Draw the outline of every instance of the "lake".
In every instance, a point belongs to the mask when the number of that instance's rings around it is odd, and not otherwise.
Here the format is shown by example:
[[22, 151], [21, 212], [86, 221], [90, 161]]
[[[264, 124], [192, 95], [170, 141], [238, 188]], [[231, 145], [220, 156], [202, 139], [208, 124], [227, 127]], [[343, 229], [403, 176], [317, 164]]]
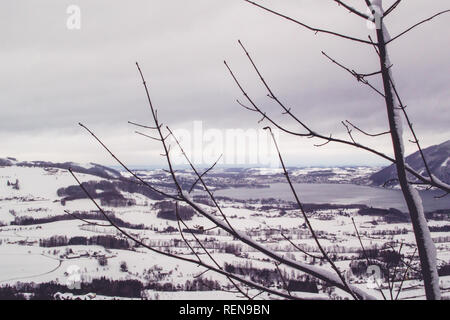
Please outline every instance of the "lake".
[[[407, 208], [401, 190], [388, 189], [350, 184], [308, 184], [296, 183], [294, 187], [300, 199], [303, 203], [328, 204], [362, 204], [373, 207], [382, 208], [395, 208], [400, 210], [406, 212]], [[268, 188], [232, 188], [219, 190], [215, 192], [215, 196], [223, 196], [241, 200], [274, 198], [282, 200], [295, 201], [289, 186], [287, 183], [274, 183]], [[442, 192], [436, 191], [420, 191], [424, 206], [426, 211], [432, 211], [442, 209], [450, 209], [450, 195], [441, 199], [435, 199], [435, 196], [442, 195]]]

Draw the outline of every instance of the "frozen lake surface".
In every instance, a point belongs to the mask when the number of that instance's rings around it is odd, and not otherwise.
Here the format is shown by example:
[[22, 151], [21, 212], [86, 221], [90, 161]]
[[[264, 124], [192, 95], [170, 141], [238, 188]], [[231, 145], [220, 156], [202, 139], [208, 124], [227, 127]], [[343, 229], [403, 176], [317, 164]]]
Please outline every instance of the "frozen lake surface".
[[[374, 207], [383, 208], [395, 208], [406, 212], [406, 205], [401, 191], [397, 190], [348, 184], [302, 184], [298, 183], [293, 185], [302, 202], [306, 203], [327, 204], [363, 204]], [[294, 201], [294, 197], [287, 183], [274, 183], [268, 188], [232, 188], [215, 191], [215, 195], [228, 197], [241, 200], [252, 199], [264, 199], [271, 198]], [[441, 199], [434, 198], [443, 194], [438, 191], [420, 191], [426, 212], [442, 209], [450, 209], [450, 195]]]

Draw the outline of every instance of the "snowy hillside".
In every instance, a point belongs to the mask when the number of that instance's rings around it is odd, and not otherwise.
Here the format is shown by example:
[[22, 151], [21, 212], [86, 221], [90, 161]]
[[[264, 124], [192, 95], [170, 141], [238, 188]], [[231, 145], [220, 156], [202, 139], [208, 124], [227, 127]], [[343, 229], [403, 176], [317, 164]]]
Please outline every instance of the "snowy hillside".
[[[424, 155], [427, 161], [431, 173], [445, 183], [450, 183], [450, 140], [440, 144], [429, 147], [423, 150]], [[396, 169], [394, 165], [391, 165], [372, 175], [370, 178], [375, 185], [382, 185], [386, 182], [396, 177]], [[428, 177], [428, 174], [422, 158], [419, 152], [419, 150], [406, 158], [406, 163], [421, 174]], [[415, 177], [410, 176], [411, 179], [415, 180]]]
[[[112, 219], [126, 231], [152, 247], [185, 256], [193, 256], [181, 238], [174, 212], [174, 204], [166, 199], [162, 199], [126, 179], [127, 175], [99, 165], [53, 164], [46, 162], [19, 162], [13, 159], [3, 159], [0, 165], [0, 290], [5, 286], [12, 286], [28, 293], [38, 294], [40, 286], [47, 288], [57, 296], [75, 294], [97, 299], [120, 298], [140, 298], [159, 299], [180, 298], [241, 299], [242, 295], [226, 292], [233, 288], [224, 276], [209, 272], [202, 275], [203, 268], [153, 253], [125, 238], [115, 229], [108, 226], [105, 219], [81, 190], [65, 167], [69, 165], [77, 172], [77, 176]], [[355, 234], [352, 218], [356, 221], [366, 249], [382, 250], [387, 242], [398, 248], [402, 242], [404, 255], [413, 253], [414, 238], [409, 222], [397, 218], [398, 212], [371, 208], [361, 205], [306, 205], [311, 223], [320, 235], [322, 246], [336, 257], [336, 263], [344, 269], [355, 268], [362, 259], [360, 244]], [[295, 204], [289, 201], [275, 200], [268, 201], [255, 199], [246, 201], [223, 198], [218, 201], [229, 221], [234, 227], [275, 251], [296, 260], [331, 269], [319, 259], [311, 257], [319, 252]], [[189, 229], [184, 231], [197, 254], [204, 257], [204, 253], [189, 234], [192, 230], [213, 255], [217, 262], [228, 270], [234, 270], [267, 286], [282, 287], [283, 281], [271, 260], [218, 229], [211, 222], [188, 207], [181, 206], [180, 210]], [[296, 294], [303, 297], [328, 298], [333, 295], [346, 296], [342, 291], [333, 291], [302, 273], [280, 266], [286, 280], [299, 288]], [[226, 181], [259, 183], [276, 179], [279, 172], [259, 169], [247, 169], [248, 173], [220, 170], [209, 178], [213, 187], [222, 186]], [[450, 241], [446, 228], [449, 219], [436, 215], [430, 222], [437, 245], [440, 268], [449, 263]], [[324, 175], [334, 177], [359, 178], [370, 169], [310, 168], [295, 170], [295, 177]], [[146, 181], [158, 183], [164, 187], [166, 173], [159, 170], [138, 172]], [[413, 278], [409, 283], [411, 288], [403, 297], [420, 296], [423, 292], [420, 281]], [[194, 200], [206, 210], [213, 211], [211, 204], [201, 195], [194, 195]], [[366, 281], [356, 272], [351, 278], [354, 284], [364, 286]], [[190, 186], [193, 176], [188, 172], [182, 172], [186, 186]], [[71, 286], [74, 274], [82, 288], [73, 292]], [[298, 251], [285, 237], [304, 250]], [[443, 286], [448, 287], [450, 282], [444, 278]], [[103, 288], [129, 288], [116, 291]], [[28, 283], [34, 283], [34, 288], [23, 286]], [[372, 295], [379, 296], [378, 291], [372, 290]], [[412, 264], [420, 263], [415, 259]]]

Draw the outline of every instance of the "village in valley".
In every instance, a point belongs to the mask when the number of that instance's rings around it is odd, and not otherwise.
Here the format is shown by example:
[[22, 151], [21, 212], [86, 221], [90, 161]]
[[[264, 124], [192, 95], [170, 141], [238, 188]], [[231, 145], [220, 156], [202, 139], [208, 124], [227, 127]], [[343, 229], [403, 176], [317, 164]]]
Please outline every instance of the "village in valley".
[[[309, 275], [276, 263], [265, 255], [242, 243], [185, 204], [180, 206], [176, 215], [174, 202], [129, 181], [130, 174], [99, 165], [59, 164], [47, 162], [19, 162], [14, 159], [4, 159], [0, 167], [0, 295], [12, 295], [19, 298], [80, 299], [245, 299], [243, 295], [236, 291], [226, 277], [193, 264], [154, 253], [128, 238], [112, 227], [67, 171], [69, 165], [114, 223], [147, 246], [184, 257], [200, 256], [207, 258], [206, 250], [223, 269], [270, 288], [285, 290], [301, 297], [325, 299], [349, 299], [347, 293]], [[305, 201], [305, 210], [323, 248], [352, 284], [368, 291], [376, 297], [392, 294], [400, 299], [422, 299], [424, 294], [414, 236], [408, 216], [401, 208], [376, 207], [362, 203], [328, 202], [324, 199], [317, 203]], [[247, 191], [265, 195], [270, 185], [282, 183], [283, 175], [278, 169], [251, 168], [237, 169], [218, 168], [205, 179], [231, 225], [267, 248], [293, 260], [332, 270], [321, 254], [295, 202], [288, 197], [268, 196], [244, 198], [227, 193], [247, 186]], [[369, 188], [370, 176], [381, 168], [348, 167], [344, 168], [290, 168], [292, 175], [301, 188], [322, 186], [327, 188], [353, 186]], [[450, 294], [450, 224], [448, 210], [434, 208], [426, 213], [433, 239], [437, 247], [441, 289], [444, 296]], [[171, 192], [170, 177], [161, 169], [135, 171], [141, 178]], [[199, 185], [191, 192], [193, 200], [206, 210], [214, 211], [214, 205]], [[188, 190], [195, 181], [195, 175], [188, 170], [178, 170], [180, 180]], [[374, 266], [382, 273], [370, 274], [366, 271]], [[258, 295], [259, 300], [270, 298], [270, 292]], [[258, 294], [258, 290], [247, 288], [247, 292]], [[177, 215], [184, 221], [181, 228]], [[186, 240], [180, 235], [180, 228]], [[201, 241], [201, 247], [194, 237]]]

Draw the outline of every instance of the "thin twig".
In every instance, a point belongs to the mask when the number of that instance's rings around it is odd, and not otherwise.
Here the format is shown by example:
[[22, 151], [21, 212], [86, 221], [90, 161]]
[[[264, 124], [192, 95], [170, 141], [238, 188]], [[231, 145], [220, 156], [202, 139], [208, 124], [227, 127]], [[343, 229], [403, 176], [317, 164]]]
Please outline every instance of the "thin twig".
[[179, 232], [183, 240], [192, 253], [195, 255], [199, 262], [203, 261], [202, 260], [193, 248], [189, 243], [185, 237], [182, 230], [180, 223], [180, 219], [178, 208], [178, 204], [176, 201], [175, 206], [177, 221]]
[[[364, 246], [362, 240], [355, 222], [353, 217], [351, 218], [357, 236], [364, 255], [367, 262], [367, 265], [370, 266], [371, 264], [371, 263], [367, 254]], [[384, 300], [388, 300], [387, 299], [382, 289], [376, 279], [375, 278], [375, 282], [377, 285], [378, 289], [380, 292]]]
[[[177, 138], [173, 133], [169, 127], [166, 127], [169, 132], [174, 139], [178, 147], [183, 155], [198, 178], [207, 193], [220, 213], [224, 220], [232, 231], [233, 231], [232, 235], [237, 235], [237, 233], [222, 210], [214, 196], [195, 167], [192, 162], [189, 158], [184, 150], [184, 149]], [[185, 199], [187, 198], [183, 195], [181, 196]]]
[[317, 34], [318, 33], [322, 33], [331, 35], [343, 38], [349, 40], [361, 43], [367, 44], [371, 44], [370, 42], [365, 40], [349, 36], [332, 31], [327, 30], [318, 28], [312, 27], [304, 23], [294, 19], [290, 17], [273, 10], [263, 6], [259, 4], [249, 0], [243, 0], [250, 4], [260, 8], [268, 12], [287, 20], [295, 23]]
[[213, 165], [212, 165], [198, 177], [192, 185], [189, 191], [190, 194], [193, 190], [195, 186], [200, 180], [202, 178], [215, 167], [220, 160], [222, 158], [223, 154], [221, 154], [218, 159], [217, 159]]
[[[403, 285], [405, 281], [410, 268], [410, 266], [408, 265], [403, 275], [402, 280], [397, 291], [396, 297], [395, 300], [398, 300], [400, 292], [401, 292]], [[410, 263], [412, 262], [415, 256], [417, 249], [416, 247], [414, 251], [414, 252], [410, 259]]]
[[[128, 123], [138, 127], [144, 128], [146, 129], [157, 130], [157, 127], [148, 126], [140, 124], [134, 122], [128, 121]], [[162, 124], [160, 124], [160, 127], [162, 127]]]
[[164, 149], [164, 157], [166, 158], [167, 162], [173, 182], [174, 182], [179, 195], [183, 194], [182, 193], [182, 189], [175, 176], [175, 172], [174, 172], [170, 157], [169, 152], [170, 147], [168, 147], [165, 141], [164, 136], [161, 129], [161, 126], [158, 121], [157, 112], [153, 106], [153, 105], [147, 85], [145, 79], [138, 62], [136, 62], [136, 66], [141, 77], [146, 94], [148, 102], [155, 124], [155, 126], [161, 140], [160, 141]]
[[347, 119], [346, 122], [347, 123], [355, 129], [360, 132], [364, 134], [365, 135], [372, 137], [376, 137], [385, 135], [390, 134], [390, 131], [388, 131], [376, 134], [372, 134], [368, 133], [365, 131], [361, 129], [349, 121]]
[[271, 136], [274, 144], [276, 148], [280, 162], [282, 166], [284, 174], [289, 185], [292, 193], [300, 210], [302, 214], [306, 224], [314, 239], [319, 249], [326, 260], [327, 260], [342, 282], [348, 293], [356, 300], [358, 300], [358, 298], [353, 291], [348, 285], [344, 277], [340, 271], [331, 259], [323, 248], [307, 216], [302, 204], [292, 183], [289, 175], [286, 168], [277, 143], [272, 131], [270, 127], [263, 128], [269, 131]]
[[[211, 260], [216, 266], [218, 268], [221, 270], [224, 270], [204, 246], [197, 236], [191, 230], [186, 224], [183, 220], [179, 214], [178, 210], [178, 206], [176, 211], [177, 217], [178, 222], [182, 221], [181, 222], [194, 238], [196, 241]], [[227, 277], [228, 279], [239, 292], [244, 296], [250, 300], [251, 300], [251, 297], [247, 294], [229, 277]]]
[[342, 1], [338, 0], [332, 0], [347, 9], [352, 13], [355, 14], [360, 17], [366, 20], [370, 20], [370, 18], [369, 16], [365, 14], [360, 12], [354, 8], [346, 4]]
[[[365, 78], [363, 74], [360, 74], [338, 62], [336, 60], [332, 58], [323, 51], [321, 53], [333, 63], [345, 70], [357, 79], [357, 81], [362, 83], [368, 86], [378, 94], [383, 97], [385, 97], [385, 96], [381, 91], [376, 88], [367, 80]], [[371, 75], [373, 74], [368, 74]]]
[[118, 158], [90, 129], [81, 123], [79, 123], [79, 125], [92, 135], [97, 142], [119, 163], [122, 167], [136, 179], [151, 190], [156, 192], [161, 195], [165, 197], [170, 198], [174, 200], [179, 200], [179, 198], [157, 189], [152, 186], [137, 175]]
[[441, 15], [448, 13], [450, 13], [450, 9], [448, 9], [440, 12], [430, 17], [419, 22], [402, 32], [398, 35], [392, 38], [388, 41], [387, 40], [385, 44], [387, 45], [392, 42], [411, 31], [412, 30], [417, 27]]
[[401, 2], [403, 0], [397, 0], [394, 4], [390, 5], [392, 6], [386, 10], [383, 15], [383, 18], [387, 17], [390, 13], [392, 13]]
[[422, 149], [412, 123], [406, 110], [406, 106], [404, 105], [395, 85], [394, 81], [389, 76], [389, 80], [392, 87], [401, 109], [407, 122], [409, 128], [411, 133], [412, 134], [414, 139], [413, 143], [415, 143], [416, 144], [426, 169], [427, 173], [430, 178], [431, 181], [435, 180], [434, 179], [430, 168], [424, 154], [423, 149]]
[[324, 258], [322, 257], [316, 256], [312, 254], [311, 254], [305, 250], [304, 250], [298, 246], [294, 243], [293, 242], [293, 241], [288, 238], [282, 233], [281, 232], [281, 236], [286, 240], [295, 248], [304, 254], [313, 258], [316, 259], [322, 260]]
[[291, 294], [291, 293], [288, 287], [288, 285], [283, 275], [282, 274], [281, 270], [279, 268], [279, 264], [276, 262], [274, 263], [277, 270], [284, 285], [285, 290], [287, 291], [290, 296]]

